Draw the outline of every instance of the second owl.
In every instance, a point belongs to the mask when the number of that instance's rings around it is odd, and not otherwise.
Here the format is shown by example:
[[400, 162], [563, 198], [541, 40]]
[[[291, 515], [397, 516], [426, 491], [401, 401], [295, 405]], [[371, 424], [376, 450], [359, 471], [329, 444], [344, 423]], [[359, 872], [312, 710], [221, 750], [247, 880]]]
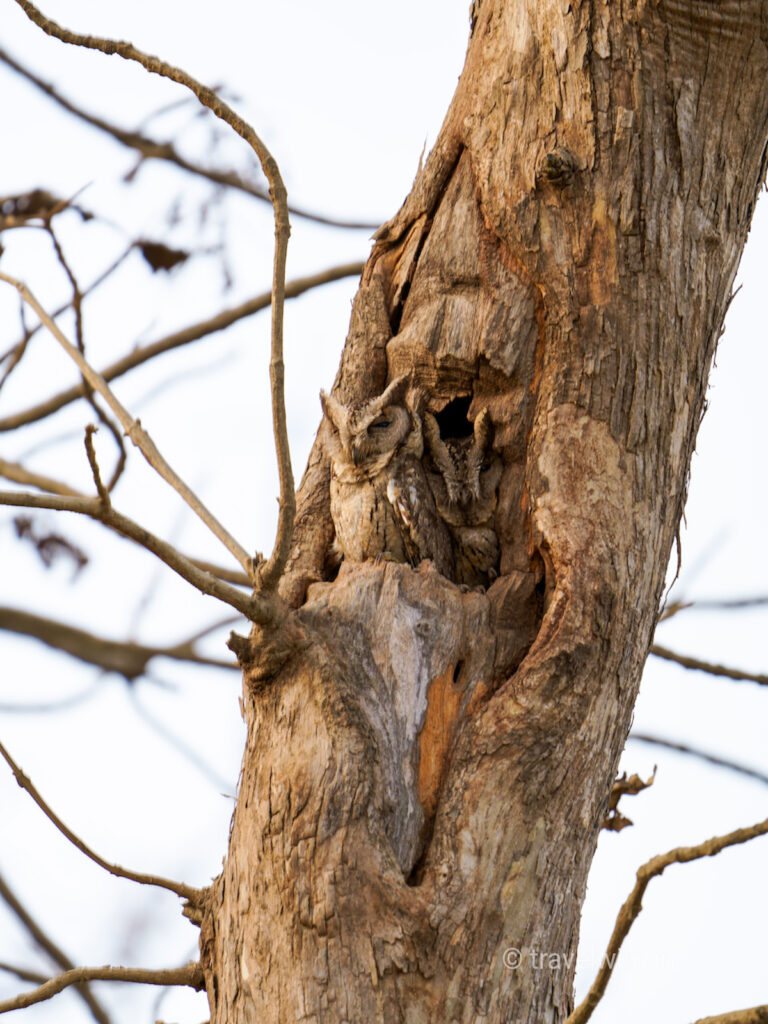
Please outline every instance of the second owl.
[[428, 411], [424, 415], [424, 432], [432, 465], [427, 475], [439, 514], [448, 526], [452, 537], [455, 565], [455, 581], [461, 585], [487, 587], [497, 574], [499, 559], [499, 544], [494, 524], [494, 519], [502, 470], [502, 461], [492, 450], [493, 428], [488, 410], [484, 408], [477, 416], [471, 436], [442, 439], [437, 420]]

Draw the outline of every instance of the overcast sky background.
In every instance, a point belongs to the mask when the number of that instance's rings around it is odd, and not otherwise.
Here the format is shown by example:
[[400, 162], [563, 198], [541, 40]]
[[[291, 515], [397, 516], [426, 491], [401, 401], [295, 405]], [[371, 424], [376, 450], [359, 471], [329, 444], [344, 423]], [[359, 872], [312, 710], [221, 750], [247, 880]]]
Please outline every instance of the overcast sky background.
[[[183, 67], [205, 83], [225, 86], [232, 105], [256, 127], [280, 163], [292, 204], [337, 217], [379, 222], [394, 214], [410, 188], [422, 148], [433, 143], [462, 67], [468, 32], [467, 0], [320, 5], [311, 2], [193, 5], [175, 0], [123, 4], [60, 0], [45, 11], [73, 30], [122, 38]], [[148, 680], [133, 687], [8, 633], [0, 633], [0, 737], [65, 821], [104, 856], [125, 865], [203, 885], [218, 872], [224, 854], [243, 742], [238, 675], [159, 661]], [[202, 224], [198, 213], [211, 189], [158, 163], [143, 166], [130, 189], [119, 180], [135, 165], [135, 155], [69, 117], [0, 64], [0, 197], [43, 186], [79, 202], [103, 218], [85, 225], [71, 212], [54, 222], [79, 279], [86, 284], [136, 236], [212, 253], [166, 276], [149, 277], [138, 253], [85, 307], [88, 352], [98, 368], [131, 349], [270, 287], [273, 221], [268, 206], [228, 194]], [[671, 869], [650, 887], [595, 1021], [681, 1023], [765, 1001], [766, 839], [705, 862]], [[277, 489], [268, 402], [268, 313], [121, 378], [114, 390], [150, 431], [164, 454], [246, 548], [272, 549]], [[694, 456], [677, 597], [737, 597], [767, 593], [764, 391], [768, 372], [764, 292], [768, 250], [768, 203], [760, 200], [711, 382], [709, 405]], [[172, 967], [195, 955], [197, 931], [179, 916], [176, 897], [110, 878], [69, 846], [0, 767], [0, 872], [76, 963]], [[36, 525], [63, 532], [93, 558], [75, 581], [65, 561], [46, 572], [30, 547], [15, 542], [11, 509], [0, 510], [0, 603], [30, 609], [113, 638], [165, 643], [180, 640], [227, 614], [139, 550], [72, 516], [39, 515]], [[767, 786], [662, 750], [630, 742], [622, 767], [647, 776], [659, 764], [654, 788], [622, 805], [636, 826], [601, 838], [585, 907], [577, 986], [585, 994], [638, 865], [656, 853], [760, 820], [768, 813]], [[721, 681], [650, 659], [635, 716], [635, 729], [702, 747], [768, 772], [765, 689]], [[133, 129], [151, 113], [185, 98], [183, 90], [113, 57], [76, 50], [44, 37], [11, 0], [0, 0], [0, 45], [80, 105]], [[318, 390], [333, 383], [356, 284], [351, 278], [287, 303], [286, 317], [287, 398], [295, 471], [299, 478], [320, 416]], [[759, 672], [766, 672], [766, 611], [716, 614], [690, 610], [659, 628], [658, 641], [681, 652]], [[227, 556], [135, 454], [115, 496], [116, 507], [195, 555], [223, 562]], [[82, 403], [0, 442], [0, 455], [89, 489], [81, 432], [93, 414]], [[69, 287], [40, 230], [5, 232], [0, 269], [24, 279], [49, 309], [66, 300]], [[0, 417], [23, 408], [78, 379], [53, 340], [40, 334], [0, 397]], [[288, 279], [368, 255], [370, 231], [331, 230], [293, 217]], [[156, 1008], [156, 990], [101, 985], [97, 991], [118, 1022], [162, 1020], [193, 1024], [208, 1016], [204, 997], [178, 990]], [[190, 157], [210, 149], [210, 125], [188, 105], [169, 109], [143, 128], [160, 139], [176, 136]], [[0, 905], [0, 960], [47, 968], [6, 908]], [[25, 1022], [88, 1021], [88, 1012], [71, 992], [18, 1015]], [[254, 162], [243, 142], [223, 135], [205, 161], [249, 172]], [[0, 288], [0, 352], [19, 336], [16, 294]], [[20, 713], [19, 706], [87, 697], [58, 713]], [[221, 224], [225, 224], [233, 285], [222, 299]], [[103, 466], [110, 467], [114, 452], [103, 428], [97, 443]], [[221, 657], [228, 626], [207, 640], [206, 652]], [[18, 992], [23, 984], [0, 973], [0, 999]], [[182, 753], [154, 730], [159, 721], [189, 749]], [[167, 214], [179, 196], [178, 223], [169, 228]]]

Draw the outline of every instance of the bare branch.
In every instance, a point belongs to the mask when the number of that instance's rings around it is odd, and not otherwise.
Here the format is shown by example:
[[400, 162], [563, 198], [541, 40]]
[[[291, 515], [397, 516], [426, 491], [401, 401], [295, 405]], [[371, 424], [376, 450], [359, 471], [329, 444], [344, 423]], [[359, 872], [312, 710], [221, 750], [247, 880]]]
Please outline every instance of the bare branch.
[[752, 673], [738, 669], [735, 669], [679, 654], [659, 645], [655, 644], [651, 648], [651, 653], [659, 658], [677, 663], [686, 669], [701, 671], [713, 675], [740, 681], [751, 681], [761, 685], [768, 685], [768, 675]]
[[768, 1024], [768, 1005], [762, 1005], [742, 1010], [732, 1011], [722, 1014], [699, 1019], [695, 1024]]
[[105, 509], [100, 499], [82, 496], [39, 495], [26, 492], [10, 492], [0, 491], [0, 505], [49, 509], [86, 515], [101, 522], [123, 536], [137, 543], [155, 555], [183, 578], [203, 593], [214, 597], [231, 606], [252, 621], [265, 624], [273, 620], [276, 610], [274, 601], [266, 595], [247, 595], [202, 569], [172, 546], [112, 508]]
[[[45, 221], [45, 228], [52, 242], [58, 260], [72, 288], [72, 297], [71, 304], [74, 314], [77, 347], [82, 356], [85, 357], [85, 345], [83, 323], [83, 294], [56, 234], [49, 215]], [[117, 462], [110, 481], [109, 491], [116, 485], [126, 465], [126, 453], [124, 441], [116, 425], [102, 409], [91, 387], [84, 378], [87, 400], [100, 422], [104, 424], [113, 436], [118, 452]]]
[[240, 586], [251, 587], [251, 580], [245, 573], [223, 567], [205, 560], [190, 557], [188, 559], [192, 565], [204, 572], [212, 575], [223, 581], [224, 581]]
[[[233, 172], [219, 171], [213, 168], [205, 168], [184, 158], [170, 142], [158, 142], [136, 131], [128, 131], [86, 111], [61, 95], [53, 86], [45, 82], [19, 63], [4, 50], [0, 48], [0, 60], [43, 92], [63, 109], [92, 126], [109, 135], [123, 145], [139, 152], [143, 159], [160, 159], [174, 164], [184, 171], [204, 178], [220, 186], [236, 189], [264, 202], [270, 202], [269, 193], [257, 184], [250, 182]], [[302, 218], [328, 226], [346, 229], [376, 231], [380, 224], [366, 221], [350, 221], [327, 216], [291, 205], [287, 208], [290, 213]]]
[[95, 696], [99, 685], [98, 681], [88, 685], [86, 688], [71, 696], [57, 701], [35, 702], [26, 703], [22, 702], [0, 702], [0, 712], [7, 714], [37, 714], [58, 713], [63, 710], [72, 708], [85, 702]]
[[[51, 494], [88, 500], [87, 496], [64, 483], [49, 477], [29, 471], [20, 464], [0, 459], [0, 476], [18, 483], [36, 487]], [[205, 561], [182, 555], [182, 558], [196, 568], [220, 579], [238, 585], [250, 587], [251, 582], [247, 574]], [[10, 502], [0, 502], [0, 503], [13, 504]], [[141, 542], [138, 538], [131, 538]]]
[[215, 631], [226, 626], [234, 624], [238, 621], [238, 616], [227, 616], [226, 618], [218, 620], [205, 627], [202, 628], [190, 637], [187, 642], [191, 644], [209, 635]]
[[586, 1024], [602, 997], [612, 973], [618, 953], [629, 930], [642, 909], [642, 898], [651, 879], [662, 874], [667, 867], [675, 863], [686, 863], [706, 857], [716, 855], [728, 847], [741, 844], [768, 833], [768, 818], [753, 826], [739, 829], [722, 836], [713, 837], [693, 847], [679, 847], [653, 858], [638, 869], [635, 886], [620, 910], [597, 976], [584, 1000], [566, 1019], [565, 1024]]
[[659, 618], [659, 622], [665, 621], [682, 611], [688, 610], [701, 611], [740, 611], [746, 609], [768, 606], [768, 596], [758, 595], [759, 596], [730, 599], [700, 599], [689, 601], [682, 600], [673, 602], [666, 607]]
[[98, 429], [92, 424], [88, 424], [85, 429], [85, 447], [88, 460], [99, 498], [107, 510], [111, 507], [111, 501], [109, 493], [102, 480], [93, 442], [93, 435]]
[[[0, 364], [8, 359], [8, 363], [0, 378], [0, 389], [21, 360], [31, 339], [42, 327], [42, 323], [37, 323], [25, 330], [20, 340], [0, 356]], [[82, 298], [85, 299], [118, 269], [135, 248], [133, 242], [122, 254], [82, 291]], [[62, 304], [52, 313], [53, 317], [58, 317], [72, 306], [71, 301]], [[86, 394], [83, 389], [82, 394]]]
[[[147, 345], [133, 350], [124, 357], [102, 370], [101, 375], [107, 383], [163, 353], [193, 342], [227, 328], [237, 321], [269, 307], [271, 303], [271, 291], [259, 295], [239, 305], [223, 311], [212, 318], [190, 326]], [[82, 384], [76, 385], [25, 411], [0, 419], [0, 432], [10, 431], [45, 418], [86, 394]], [[286, 298], [295, 298], [316, 287], [352, 276], [360, 276], [364, 263], [356, 262], [337, 266], [311, 276], [299, 278], [286, 285]]]
[[741, 610], [751, 608], [768, 606], [768, 596], [764, 595], [755, 596], [730, 599], [698, 599], [687, 602], [675, 602], [670, 606], [671, 614], [679, 610], [685, 610], [689, 609], [702, 611]]
[[665, 605], [659, 617], [658, 622], [660, 623], [668, 620], [676, 615], [680, 612], [688, 609], [693, 606], [691, 602], [677, 601]]
[[153, 647], [131, 642], [112, 641], [58, 621], [46, 618], [18, 609], [0, 606], [0, 629], [34, 638], [57, 650], [63, 651], [84, 662], [97, 666], [107, 672], [115, 672], [132, 681], [146, 674], [148, 664], [153, 658], [160, 657], [212, 667], [238, 669], [237, 664], [233, 661], [205, 657], [196, 653], [191, 641], [168, 647]]
[[44, 983], [36, 989], [0, 1003], [0, 1014], [24, 1008], [51, 998], [67, 987], [95, 980], [128, 982], [151, 985], [172, 986], [187, 986], [199, 991], [203, 986], [203, 975], [199, 964], [191, 964], [181, 968], [161, 970], [115, 967], [78, 968], [64, 973]]
[[[280, 495], [277, 534], [272, 554], [266, 564], [259, 567], [256, 580], [262, 589], [269, 591], [275, 588], [288, 558], [295, 514], [295, 492], [287, 433], [284, 395], [283, 320], [287, 247], [290, 229], [286, 190], [277, 164], [269, 150], [251, 126], [240, 117], [211, 89], [202, 85], [186, 72], [139, 50], [129, 43], [73, 33], [47, 18], [28, 0], [15, 0], [31, 20], [46, 33], [66, 43], [92, 49], [138, 63], [147, 70], [184, 86], [194, 94], [200, 102], [228, 125], [247, 142], [258, 158], [269, 185], [275, 220], [275, 245], [272, 288], [272, 314], [270, 376], [274, 435], [280, 483]], [[235, 555], [247, 573], [252, 569], [250, 558], [210, 515], [195, 500], [192, 506], [199, 515], [205, 511], [204, 521]], [[86, 374], [88, 381], [102, 393], [126, 429], [117, 405], [112, 403], [90, 375]], [[188, 502], [195, 497], [177, 477]], [[145, 437], [142, 452], [149, 439]]]
[[691, 607], [695, 609], [706, 610], [741, 610], [746, 608], [759, 607], [768, 605], [768, 596], [762, 595], [757, 596], [723, 600], [713, 599], [701, 599], [691, 603]]
[[63, 835], [83, 854], [112, 875], [134, 881], [140, 884], [151, 885], [165, 889], [195, 904], [199, 898], [200, 892], [193, 887], [157, 876], [134, 872], [106, 861], [92, 850], [68, 828], [49, 806], [38, 792], [30, 780], [16, 764], [1, 742], [0, 753], [9, 765], [19, 785], [28, 792], [36, 804]]
[[66, 484], [40, 474], [28, 470], [20, 464], [0, 458], [0, 477], [22, 485], [31, 486], [52, 494], [56, 494], [66, 497], [83, 497], [81, 493]]
[[725, 768], [762, 782], [768, 784], [768, 776], [748, 767], [733, 761], [722, 758], [700, 749], [647, 734], [632, 732], [627, 739], [658, 746], [685, 754], [699, 759], [716, 766]]
[[0, 279], [14, 287], [37, 314], [62, 347], [77, 365], [88, 384], [102, 395], [117, 417], [126, 433], [155, 471], [173, 487], [195, 513], [234, 556], [247, 572], [251, 572], [252, 560], [245, 550], [218, 521], [165, 460], [150, 437], [138, 420], [134, 420], [112, 392], [104, 380], [88, 363], [77, 348], [70, 343], [58, 326], [45, 311], [27, 287], [20, 281], [0, 272]]
[[19, 966], [0, 961], [0, 970], [13, 974], [22, 980], [38, 983], [42, 983], [48, 980], [48, 976], [40, 972], [29, 970]]
[[[0, 874], [0, 896], [21, 922], [34, 940], [52, 959], [59, 967], [66, 971], [75, 969], [75, 965], [59, 946], [50, 938], [22, 904]], [[95, 1020], [102, 1024], [110, 1024], [108, 1014], [95, 997], [87, 984], [78, 984], [77, 989], [78, 993], [89, 1008]], [[28, 977], [22, 980], [46, 982], [46, 977]]]

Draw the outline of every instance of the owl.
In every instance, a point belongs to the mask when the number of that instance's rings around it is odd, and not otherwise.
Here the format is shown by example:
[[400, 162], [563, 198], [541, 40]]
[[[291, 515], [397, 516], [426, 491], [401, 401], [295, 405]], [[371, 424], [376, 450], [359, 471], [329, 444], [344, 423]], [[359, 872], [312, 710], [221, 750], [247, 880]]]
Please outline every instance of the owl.
[[385, 559], [417, 565], [422, 559], [432, 559], [438, 571], [452, 577], [452, 550], [450, 534], [439, 515], [422, 465], [423, 441], [418, 392], [409, 388], [409, 377], [403, 376], [394, 380], [379, 397], [360, 403], [345, 405], [322, 391], [320, 398], [329, 428], [326, 433], [325, 448], [331, 464], [330, 501], [336, 536], [333, 552], [338, 560], [361, 561], [369, 559]]
[[437, 421], [431, 413], [425, 412], [423, 420], [424, 435], [431, 464], [426, 474], [439, 514], [448, 527], [452, 536], [456, 583], [472, 586], [487, 586], [498, 572], [499, 545], [494, 523], [498, 488], [502, 471], [502, 461], [492, 450], [493, 428], [488, 411], [485, 407], [476, 418], [472, 435], [466, 437], [442, 438]]

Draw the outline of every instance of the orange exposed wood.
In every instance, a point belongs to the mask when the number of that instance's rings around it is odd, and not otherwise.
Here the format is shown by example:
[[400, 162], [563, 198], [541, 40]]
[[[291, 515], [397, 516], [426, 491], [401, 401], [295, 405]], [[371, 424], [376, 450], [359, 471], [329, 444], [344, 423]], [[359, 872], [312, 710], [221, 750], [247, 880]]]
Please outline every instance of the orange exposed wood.
[[427, 698], [428, 706], [423, 728], [420, 735], [419, 796], [427, 821], [434, 817], [445, 773], [448, 751], [453, 738], [455, 725], [458, 718], [464, 696], [464, 688], [461, 682], [454, 682], [454, 666], [450, 666], [444, 674], [435, 678], [430, 685]]

